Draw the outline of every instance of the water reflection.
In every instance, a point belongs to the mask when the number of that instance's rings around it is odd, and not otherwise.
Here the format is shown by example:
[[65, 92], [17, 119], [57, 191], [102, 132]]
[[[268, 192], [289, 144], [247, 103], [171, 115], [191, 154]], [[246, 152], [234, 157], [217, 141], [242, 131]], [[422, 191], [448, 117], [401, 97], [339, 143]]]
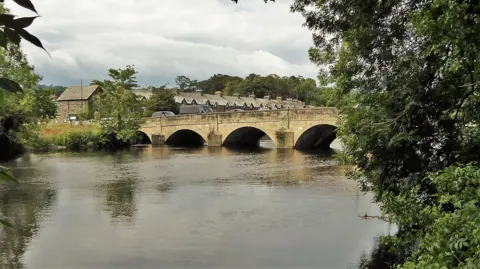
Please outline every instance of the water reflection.
[[[124, 154], [118, 154], [107, 173], [101, 175], [105, 178], [95, 186], [95, 197], [99, 200], [103, 207], [110, 215], [113, 222], [122, 223], [126, 225], [130, 225], [134, 223], [136, 211], [137, 211], [136, 199], [138, 183], [140, 180], [134, 164], [123, 162], [127, 162]], [[136, 153], [134, 156], [138, 156]]]
[[19, 162], [10, 164], [14, 169], [15, 176], [22, 179], [22, 184], [3, 184], [0, 188], [0, 194], [1, 198], [0, 203], [1, 213], [8, 217], [15, 228], [2, 227], [0, 231], [0, 249], [1, 257], [0, 262], [1, 268], [24, 268], [23, 259], [28, 246], [33, 238], [38, 232], [45, 217], [50, 215], [56, 200], [56, 191], [53, 185], [42, 180], [48, 177], [48, 174], [41, 173], [40, 176], [36, 170], [29, 167], [28, 158], [19, 160]]
[[[6, 245], [4, 253], [17, 253], [0, 256], [5, 269], [15, 260], [24, 262], [26, 268], [271, 268], [345, 268], [357, 262], [362, 252], [371, 248], [373, 237], [386, 231], [387, 227], [382, 222], [359, 220], [357, 215], [365, 212], [372, 215], [378, 214], [378, 209], [370, 203], [370, 196], [359, 195], [355, 184], [345, 179], [343, 169], [335, 164], [330, 153], [315, 154], [286, 149], [261, 148], [254, 150], [244, 150], [210, 147], [188, 148], [142, 146], [112, 154], [95, 152], [29, 155], [32, 159], [18, 166], [16, 172], [21, 180], [27, 184], [3, 190], [10, 198], [1, 203], [10, 214], [27, 214], [33, 217], [25, 218], [24, 227], [37, 227], [24, 239], [15, 234], [2, 241], [25, 240], [20, 251], [7, 250], [14, 248]], [[28, 188], [23, 192], [17, 192], [14, 188]]]

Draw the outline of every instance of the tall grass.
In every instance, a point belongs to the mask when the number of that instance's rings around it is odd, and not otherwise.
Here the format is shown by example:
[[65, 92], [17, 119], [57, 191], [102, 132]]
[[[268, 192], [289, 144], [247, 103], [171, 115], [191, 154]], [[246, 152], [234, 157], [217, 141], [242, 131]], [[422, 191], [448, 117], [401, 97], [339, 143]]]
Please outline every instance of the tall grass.
[[64, 147], [68, 149], [77, 150], [91, 148], [102, 148], [107, 140], [99, 125], [93, 124], [84, 124], [86, 125], [78, 124], [79, 125], [71, 124], [47, 124], [40, 129], [39, 134], [39, 141], [35, 142], [37, 150], [46, 150], [52, 147]]

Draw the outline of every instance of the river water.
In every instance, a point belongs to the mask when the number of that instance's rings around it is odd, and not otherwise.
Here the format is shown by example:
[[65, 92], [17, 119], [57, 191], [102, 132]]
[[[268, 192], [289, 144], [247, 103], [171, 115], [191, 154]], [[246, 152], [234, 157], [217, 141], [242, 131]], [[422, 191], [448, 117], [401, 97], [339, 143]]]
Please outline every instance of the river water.
[[378, 214], [378, 208], [370, 203], [371, 197], [360, 193], [354, 183], [346, 179], [342, 167], [337, 166], [328, 153], [304, 153], [294, 150], [265, 149], [242, 151], [219, 148], [181, 148], [144, 146], [116, 153], [99, 152], [30, 154], [8, 164], [22, 184], [16, 185], [3, 184], [0, 191], [2, 212], [13, 221], [15, 228], [0, 230], [1, 264], [2, 268], [209, 268], [355, 268], [361, 255], [371, 249], [376, 236], [391, 232], [389, 225], [378, 220], [361, 220], [357, 214]]

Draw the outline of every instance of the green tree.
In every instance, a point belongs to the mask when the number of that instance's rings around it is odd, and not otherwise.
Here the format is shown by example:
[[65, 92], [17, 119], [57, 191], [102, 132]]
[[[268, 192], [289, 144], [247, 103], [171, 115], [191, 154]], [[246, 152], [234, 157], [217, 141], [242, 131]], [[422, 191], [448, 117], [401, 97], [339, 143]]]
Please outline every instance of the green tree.
[[112, 80], [103, 80], [105, 81], [93, 80], [90, 85], [98, 85], [104, 88], [121, 87], [127, 90], [131, 90], [138, 86], [136, 79], [136, 75], [138, 72], [134, 69], [134, 65], [127, 65], [124, 69], [119, 68], [119, 69], [108, 69], [108, 75]]
[[[418, 247], [413, 254], [402, 267], [406, 269], [423, 268], [427, 269], [440, 268], [479, 268], [480, 262], [480, 209], [478, 200], [480, 187], [480, 167], [471, 164], [458, 167], [452, 166], [440, 172], [432, 174], [429, 178], [430, 182], [436, 189], [435, 203], [428, 205], [417, 213], [430, 224], [425, 227], [425, 234]], [[416, 194], [410, 197], [415, 198]]]
[[114, 134], [117, 139], [124, 142], [135, 137], [141, 122], [142, 110], [139, 102], [136, 96], [132, 91], [133, 84], [136, 72], [132, 66], [127, 65], [125, 69], [109, 69], [109, 74], [112, 80], [96, 81], [91, 83], [101, 85], [103, 93], [97, 96], [94, 101], [94, 105], [99, 117], [105, 120], [100, 120], [103, 130], [108, 134]]
[[38, 89], [34, 91], [34, 102], [33, 107], [34, 111], [33, 112], [35, 116], [41, 119], [51, 119], [56, 117], [57, 111], [57, 106], [56, 102], [52, 100], [52, 96], [54, 95], [54, 91], [50, 89]]
[[145, 111], [144, 115], [150, 117], [154, 111], [171, 111], [178, 114], [178, 108], [174, 98], [175, 96], [175, 92], [171, 90], [166, 88], [165, 86], [160, 86], [162, 87], [152, 89], [152, 94], [150, 98], [146, 102]]
[[[361, 0], [328, 0], [324, 1], [296, 0], [291, 10], [300, 13], [306, 18], [306, 26], [313, 30], [315, 47], [309, 50], [311, 60], [323, 67], [320, 73], [321, 85], [335, 85], [335, 99], [340, 116], [338, 135], [344, 143], [343, 160], [354, 167], [348, 175], [357, 180], [364, 191], [372, 191], [384, 214], [400, 227], [396, 236], [384, 239], [391, 242], [391, 251], [401, 256], [400, 263], [415, 253], [418, 243], [428, 242], [432, 222], [417, 213], [427, 208], [439, 206], [438, 191], [428, 174], [440, 171], [454, 164], [479, 160], [480, 131], [476, 127], [480, 118], [478, 107], [480, 100], [478, 91], [480, 64], [480, 29], [477, 22], [479, 18], [477, 3], [447, 0], [366, 2]], [[436, 268], [460, 268], [461, 263], [441, 263]], [[447, 239], [438, 237], [437, 242]]]
[[[36, 17], [30, 17], [16, 18], [7, 11], [3, 6], [3, 0], [0, 9], [0, 47], [6, 50], [9, 46], [9, 44], [19, 45], [22, 39], [26, 40], [38, 47], [44, 49], [40, 40], [24, 29], [32, 24]], [[2, 76], [0, 79], [0, 107], [2, 107], [9, 103], [9, 101], [5, 99], [5, 93], [18, 93], [22, 91], [21, 86], [16, 81]], [[0, 180], [16, 181], [13, 177], [11, 172], [7, 167], [0, 166]], [[8, 138], [6, 130], [11, 125], [9, 120], [3, 119], [0, 122], [0, 139]], [[37, 13], [37, 12], [33, 4], [28, 0], [12, 0], [21, 6], [34, 12]], [[0, 223], [3, 225], [11, 226], [7, 219], [0, 215]], [[3, 116], [3, 112], [0, 112], [0, 116]], [[2, 149], [6, 150], [4, 146]]]
[[203, 90], [203, 92], [212, 94], [216, 92], [217, 91], [222, 91], [226, 88], [226, 83], [230, 81], [237, 81], [242, 80], [242, 78], [234, 76], [227, 75], [221, 74], [214, 74], [214, 75], [207, 79], [207, 80], [200, 81], [196, 84], [198, 88]]
[[185, 76], [181, 75], [182, 76], [177, 76], [175, 80], [176, 84], [177, 84], [181, 91], [191, 91], [195, 90], [197, 86], [197, 82], [196, 80], [192, 80], [189, 78]]

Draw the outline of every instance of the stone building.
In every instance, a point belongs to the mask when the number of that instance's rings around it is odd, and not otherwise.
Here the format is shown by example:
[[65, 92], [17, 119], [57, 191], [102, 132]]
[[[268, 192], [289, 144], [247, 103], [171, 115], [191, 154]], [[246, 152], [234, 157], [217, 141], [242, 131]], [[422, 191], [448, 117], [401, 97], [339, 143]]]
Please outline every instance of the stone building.
[[88, 86], [70, 86], [57, 98], [58, 110], [57, 116], [59, 120], [65, 121], [70, 120], [78, 120], [78, 115], [84, 108], [88, 109], [90, 119], [93, 115], [93, 100], [94, 96], [100, 94], [103, 90], [97, 85], [90, 85]]

